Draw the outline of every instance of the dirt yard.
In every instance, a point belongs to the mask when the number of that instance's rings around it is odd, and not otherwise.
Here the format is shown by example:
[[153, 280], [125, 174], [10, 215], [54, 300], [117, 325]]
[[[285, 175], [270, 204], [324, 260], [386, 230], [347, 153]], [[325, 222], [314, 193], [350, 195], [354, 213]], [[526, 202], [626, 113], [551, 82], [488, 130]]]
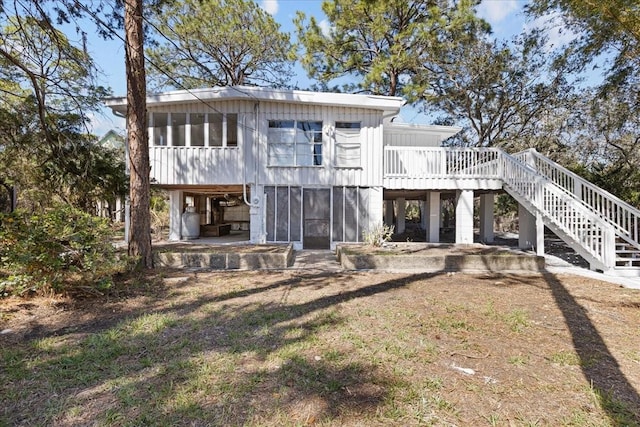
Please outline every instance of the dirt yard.
[[640, 426], [640, 291], [575, 276], [546, 275], [333, 273], [291, 271], [273, 272], [190, 272], [166, 270], [132, 280], [115, 294], [96, 299], [74, 300], [44, 298], [0, 300], [0, 425], [117, 425], [254, 426], [314, 425], [559, 426]]

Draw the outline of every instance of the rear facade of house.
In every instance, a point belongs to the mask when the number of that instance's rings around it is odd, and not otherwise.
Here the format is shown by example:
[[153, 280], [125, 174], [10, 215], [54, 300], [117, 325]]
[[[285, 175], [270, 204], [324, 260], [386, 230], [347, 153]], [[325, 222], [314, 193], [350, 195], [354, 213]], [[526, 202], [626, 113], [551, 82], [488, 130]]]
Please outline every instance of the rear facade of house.
[[[385, 223], [403, 232], [406, 202], [411, 199], [420, 205], [421, 224], [428, 242], [438, 242], [443, 222], [442, 199], [452, 200], [454, 207], [455, 243], [474, 242], [474, 197], [479, 198], [479, 241], [493, 241], [493, 195], [504, 190], [520, 203], [520, 245], [543, 254], [545, 225], [577, 250], [596, 269], [635, 272], [640, 268], [638, 236], [640, 212], [531, 150], [510, 156], [499, 149], [441, 148], [442, 142], [461, 128], [396, 123], [404, 99], [392, 97], [283, 90], [249, 87], [229, 87], [160, 93], [147, 99], [152, 184], [170, 192], [170, 240], [194, 237], [193, 230], [185, 230], [185, 212], [197, 221], [196, 235], [223, 235], [232, 230], [245, 230], [250, 243], [292, 243], [296, 249], [330, 249], [340, 242], [361, 242], [364, 234]], [[111, 98], [106, 103], [117, 115], [126, 113], [126, 98]]]

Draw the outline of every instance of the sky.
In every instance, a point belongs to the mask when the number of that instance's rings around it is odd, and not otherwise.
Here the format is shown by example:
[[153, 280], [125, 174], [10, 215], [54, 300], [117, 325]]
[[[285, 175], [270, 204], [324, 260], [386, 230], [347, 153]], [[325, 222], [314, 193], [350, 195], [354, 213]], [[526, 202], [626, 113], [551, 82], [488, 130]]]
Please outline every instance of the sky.
[[[527, 0], [483, 0], [478, 9], [478, 15], [483, 18], [491, 24], [494, 37], [501, 39], [507, 39], [519, 33], [526, 28], [540, 24], [540, 22], [527, 22], [522, 12]], [[124, 96], [126, 92], [124, 57], [124, 49], [121, 40], [117, 39], [106, 42], [96, 35], [89, 35], [89, 44], [88, 48], [102, 72], [100, 84], [111, 87], [114, 96]], [[315, 16], [321, 25], [329, 25], [321, 8], [322, 0], [257, 0], [255, 1], [281, 25], [281, 30], [290, 33], [295, 39], [295, 28], [293, 24], [293, 19], [297, 10], [303, 10], [307, 16]], [[124, 120], [114, 116], [106, 107], [101, 114], [96, 114], [92, 119], [94, 133], [100, 137], [111, 129], [123, 131], [124, 127]], [[415, 109], [408, 108], [400, 114], [406, 122], [425, 123], [430, 119]], [[569, 33], [557, 29], [550, 34], [550, 45], [558, 46], [574, 36]], [[306, 87], [312, 83], [306, 76], [306, 72], [297, 64], [295, 68], [296, 79], [292, 82], [300, 87]]]

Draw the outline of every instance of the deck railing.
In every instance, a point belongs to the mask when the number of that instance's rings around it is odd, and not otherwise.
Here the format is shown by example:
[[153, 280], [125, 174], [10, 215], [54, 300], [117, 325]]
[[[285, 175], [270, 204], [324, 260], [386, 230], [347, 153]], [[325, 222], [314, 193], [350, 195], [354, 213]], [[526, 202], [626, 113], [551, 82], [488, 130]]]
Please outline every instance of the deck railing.
[[615, 235], [613, 227], [584, 205], [553, 180], [539, 173], [520, 158], [512, 156], [497, 148], [455, 148], [386, 146], [384, 150], [384, 178], [411, 178], [492, 179], [499, 179], [510, 194], [520, 201], [528, 204], [535, 210], [552, 222], [554, 226], [573, 240], [585, 251], [584, 255], [595, 261], [601, 268], [608, 269], [615, 265]]
[[534, 149], [528, 149], [513, 156], [528, 164], [544, 177], [575, 197], [603, 218], [615, 226], [619, 236], [637, 248], [640, 248], [640, 211], [612, 194], [598, 187], [581, 177], [556, 163], [539, 153]]
[[384, 177], [433, 178], [500, 178], [499, 160], [501, 150], [490, 148], [450, 148], [428, 147], [384, 146]]

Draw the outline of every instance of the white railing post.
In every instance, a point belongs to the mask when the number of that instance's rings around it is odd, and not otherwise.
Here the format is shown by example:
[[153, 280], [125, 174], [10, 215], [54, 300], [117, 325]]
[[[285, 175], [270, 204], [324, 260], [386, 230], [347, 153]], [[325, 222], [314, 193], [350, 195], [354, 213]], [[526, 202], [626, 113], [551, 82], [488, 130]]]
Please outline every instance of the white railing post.
[[608, 270], [613, 269], [616, 265], [615, 233], [612, 227], [607, 226], [603, 230], [603, 245], [602, 249], [603, 253], [603, 263]]

